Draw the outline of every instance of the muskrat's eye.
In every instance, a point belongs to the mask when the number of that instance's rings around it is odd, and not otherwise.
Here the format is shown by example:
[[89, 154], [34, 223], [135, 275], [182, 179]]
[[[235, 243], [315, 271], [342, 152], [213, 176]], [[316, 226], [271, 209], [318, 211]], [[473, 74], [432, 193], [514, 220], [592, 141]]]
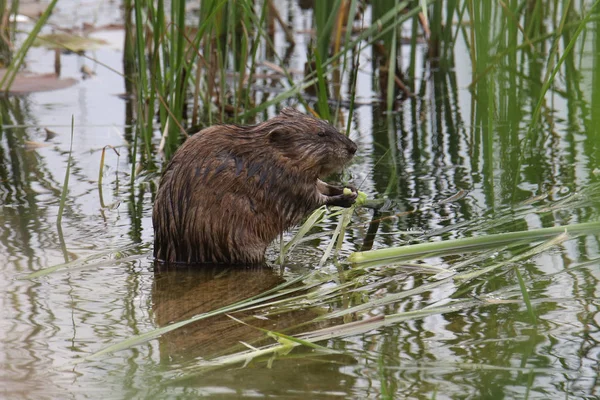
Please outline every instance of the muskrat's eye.
[[323, 137], [327, 136], [325, 135], [327, 134], [323, 131], [319, 131], [318, 134], [318, 136]]

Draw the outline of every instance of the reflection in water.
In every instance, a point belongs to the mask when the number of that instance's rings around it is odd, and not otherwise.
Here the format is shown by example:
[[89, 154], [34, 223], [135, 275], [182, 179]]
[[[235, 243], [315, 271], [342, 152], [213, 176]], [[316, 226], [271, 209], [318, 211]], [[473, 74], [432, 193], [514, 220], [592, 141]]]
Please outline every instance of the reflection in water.
[[57, 195], [61, 192], [56, 182], [53, 182], [36, 151], [28, 150], [26, 144], [32, 141], [26, 128], [18, 127], [26, 124], [28, 120], [26, 102], [17, 96], [10, 98], [0, 98], [0, 111], [3, 124], [16, 127], [0, 127], [0, 163], [0, 225], [6, 228], [0, 230], [0, 254], [26, 259], [27, 265], [32, 266], [36, 245], [31, 242], [48, 244], [57, 242], [56, 231], [44, 228], [50, 225], [49, 216], [45, 207], [40, 207], [39, 198], [44, 194]]
[[[152, 306], [156, 323], [161, 326], [176, 322], [244, 300], [270, 289], [283, 282], [282, 277], [271, 268], [241, 268], [217, 266], [166, 267], [157, 263], [155, 269], [155, 278], [152, 290]], [[164, 335], [160, 340], [161, 360], [175, 360], [178, 355], [188, 359], [190, 355], [209, 358], [235, 345], [240, 340], [252, 340], [264, 336], [262, 332], [237, 322], [222, 315], [196, 322]], [[276, 330], [277, 321], [264, 321], [257, 319], [250, 324]]]
[[274, 362], [271, 368], [261, 367], [256, 368], [251, 365], [244, 368], [234, 368], [215, 372], [208, 375], [201, 375], [169, 385], [166, 391], [178, 386], [184, 392], [192, 387], [203, 389], [210, 393], [217, 391], [224, 391], [234, 398], [245, 396], [252, 397], [313, 399], [370, 398], [369, 393], [375, 396], [379, 396], [379, 388], [371, 387], [370, 377], [358, 378], [345, 367], [352, 368], [356, 362], [354, 358], [341, 355], [332, 355], [312, 358], [308, 357], [297, 359], [278, 360]]
[[[152, 296], [152, 308], [157, 326], [163, 326], [230, 305], [265, 292], [284, 282], [279, 272], [269, 267], [253, 267], [247, 268], [216, 266], [167, 267], [156, 263]], [[230, 314], [252, 326], [245, 325], [221, 315], [198, 321], [159, 337], [160, 359], [166, 368], [189, 364], [193, 359], [205, 360], [247, 349], [241, 342], [257, 347], [275, 341], [259, 328], [292, 335], [301, 331], [323, 328], [332, 324], [339, 324], [339, 320], [316, 323], [308, 323], [318, 316], [316, 309], [308, 308], [263, 316], [260, 309], [249, 312], [234, 312]], [[220, 369], [208, 374], [185, 380], [185, 384], [203, 387], [241, 387], [243, 393], [259, 392], [267, 396], [295, 392], [315, 395], [330, 393], [351, 394], [354, 383], [352, 376], [343, 373], [340, 366], [356, 364], [355, 358], [339, 354], [277, 359], [273, 368], [254, 368], [250, 367], [225, 371]], [[280, 389], [273, 386], [273, 382], [285, 382]], [[265, 365], [264, 359], [259, 365]]]
[[[217, 266], [166, 267], [157, 263], [155, 267], [155, 277], [152, 289], [152, 307], [156, 323], [161, 327], [246, 300], [265, 292], [284, 282], [282, 276], [271, 267], [250, 267], [246, 268]], [[242, 324], [222, 315], [198, 321], [160, 337], [161, 359], [176, 362], [180, 359], [186, 360], [197, 357], [208, 359], [237, 350], [246, 349], [238, 343], [242, 340], [254, 346], [266, 338], [265, 333], [256, 328], [289, 333], [318, 315], [315, 310], [308, 309], [298, 311], [286, 312], [261, 318], [255, 317], [261, 315], [261, 311], [230, 314], [252, 326]], [[310, 329], [305, 326], [301, 329]]]

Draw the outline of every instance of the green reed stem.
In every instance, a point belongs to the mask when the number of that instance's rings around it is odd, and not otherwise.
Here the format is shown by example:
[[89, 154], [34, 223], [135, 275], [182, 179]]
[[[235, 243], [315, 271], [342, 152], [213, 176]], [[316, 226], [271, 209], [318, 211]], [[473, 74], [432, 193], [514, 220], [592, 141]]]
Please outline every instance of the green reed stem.
[[518, 280], [520, 289], [529, 314], [531, 318], [534, 325], [537, 325], [537, 317], [534, 309], [531, 302], [529, 294], [522, 275], [519, 270], [519, 266], [515, 265], [514, 270]]
[[537, 229], [526, 231], [495, 234], [478, 237], [473, 237], [450, 240], [445, 240], [440, 242], [424, 243], [399, 247], [378, 249], [364, 252], [358, 252], [352, 253], [349, 257], [349, 261], [355, 263], [359, 263], [391, 258], [406, 258], [413, 259], [440, 252], [450, 252], [474, 250], [484, 248], [487, 246], [495, 246], [520, 240], [540, 240], [545, 237], [556, 235], [566, 231], [572, 235], [591, 233], [600, 233], [600, 222], [591, 222], [589, 223], [573, 224], [571, 225]]
[[59, 227], [61, 226], [63, 213], [67, 197], [71, 166], [72, 162], [72, 149], [74, 133], [74, 116], [72, 116], [71, 127], [71, 132], [69, 153], [65, 175], [63, 183], [63, 187], [61, 192], [61, 196], [59, 205], [57, 218], [56, 222]]
[[[393, 29], [391, 37], [391, 42], [389, 52], [388, 62], [387, 67], [388, 71], [387, 90], [387, 107], [388, 117], [391, 116], [391, 112], [394, 106], [395, 92], [396, 63], [397, 39], [398, 34], [396, 29]], [[398, 0], [396, 0], [396, 8], [398, 5]]]

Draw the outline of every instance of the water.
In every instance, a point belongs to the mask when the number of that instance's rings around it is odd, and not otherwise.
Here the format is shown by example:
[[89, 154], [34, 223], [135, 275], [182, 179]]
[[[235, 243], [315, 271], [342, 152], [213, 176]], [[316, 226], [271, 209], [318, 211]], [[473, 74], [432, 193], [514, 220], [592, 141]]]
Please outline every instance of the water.
[[[447, 279], [431, 289], [368, 308], [367, 312], [314, 322], [316, 316], [385, 298], [440, 281], [432, 272], [390, 266], [365, 274], [362, 291], [340, 293], [316, 305], [302, 298], [285, 310], [275, 307], [231, 314], [253, 325], [248, 327], [222, 315], [196, 322], [142, 344], [90, 360], [85, 357], [136, 335], [240, 301], [315, 271], [329, 240], [316, 238], [300, 245], [284, 267], [255, 270], [205, 270], [155, 271], [151, 255], [152, 243], [151, 207], [157, 181], [154, 173], [140, 176], [132, 195], [128, 146], [132, 139], [131, 104], [116, 95], [126, 92], [122, 76], [77, 55], [62, 55], [62, 75], [81, 78], [80, 66], [89, 64], [97, 75], [65, 90], [3, 99], [0, 140], [0, 266], [0, 394], [6, 398], [194, 398], [204, 394], [224, 397], [277, 396], [296, 398], [597, 398], [600, 346], [598, 235], [585, 235], [466, 283]], [[482, 92], [467, 90], [473, 75], [463, 40], [455, 46], [455, 68], [448, 70], [421, 69], [418, 97], [404, 102], [390, 120], [379, 104], [357, 108], [352, 134], [360, 149], [350, 170], [355, 184], [372, 198], [389, 198], [389, 213], [383, 213], [372, 248], [401, 245], [427, 231], [437, 240], [598, 220], [597, 196], [598, 142], [593, 140], [592, 75], [596, 55], [590, 43], [581, 43], [579, 89], [551, 97], [543, 117], [552, 128], [545, 140], [533, 144], [544, 150], [526, 158], [517, 176], [518, 149], [532, 113], [533, 97], [497, 105], [497, 114], [482, 120]], [[373, 323], [373, 327], [317, 343], [339, 353], [321, 355], [303, 346], [270, 362], [268, 358], [195, 373], [194, 368], [209, 360], [255, 347], [275, 342], [256, 327], [294, 335], [354, 320]], [[121, 18], [114, 4], [76, 1], [58, 11], [52, 21], [63, 26], [115, 22]], [[525, 245], [474, 254], [464, 253], [427, 258], [423, 261], [436, 267], [451, 268], [470, 261], [462, 270], [509, 259], [530, 246]], [[88, 55], [118, 71], [122, 70], [122, 30], [95, 33], [111, 43]], [[342, 256], [362, 248], [373, 210], [357, 211], [342, 250]], [[75, 121], [72, 168], [62, 226], [55, 225], [68, 158], [71, 116]], [[377, 99], [369, 55], [362, 56], [358, 99]], [[52, 72], [53, 52], [37, 48], [29, 52], [28, 69], [37, 72]], [[383, 320], [401, 312], [452, 304], [456, 309], [410, 320]], [[515, 265], [525, 280], [538, 319], [534, 324], [521, 296]], [[335, 265], [329, 261], [320, 269], [333, 279], [316, 287], [326, 291], [344, 283]], [[302, 70], [306, 38], [299, 39], [290, 68]], [[23, 279], [28, 273], [69, 262], [77, 264], [34, 279]], [[101, 204], [98, 176], [102, 148], [115, 147], [106, 151]], [[292, 7], [298, 27], [310, 26], [308, 12]], [[321, 224], [322, 232], [335, 228], [336, 219]], [[59, 135], [45, 143], [45, 127]], [[573, 83], [559, 75], [560, 88]], [[275, 245], [267, 255], [272, 261], [278, 252]], [[26, 141], [48, 144], [30, 149]], [[459, 200], [441, 202], [458, 194]], [[420, 47], [419, 61], [427, 50]]]

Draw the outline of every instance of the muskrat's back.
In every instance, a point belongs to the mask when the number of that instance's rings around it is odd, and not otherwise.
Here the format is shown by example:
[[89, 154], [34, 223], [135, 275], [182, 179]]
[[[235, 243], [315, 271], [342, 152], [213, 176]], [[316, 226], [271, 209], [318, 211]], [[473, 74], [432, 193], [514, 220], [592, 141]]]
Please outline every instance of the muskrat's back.
[[159, 260], [167, 262], [202, 263], [262, 264], [267, 246], [283, 231], [296, 224], [307, 214], [323, 204], [350, 206], [356, 198], [356, 192], [345, 195], [341, 189], [327, 184], [319, 179], [342, 168], [352, 157], [356, 150], [356, 145], [326, 122], [305, 115], [293, 109], [284, 109], [279, 116], [254, 126], [220, 125], [205, 129], [188, 139], [175, 154], [164, 172], [153, 209], [153, 221], [155, 236], [154, 256]]

